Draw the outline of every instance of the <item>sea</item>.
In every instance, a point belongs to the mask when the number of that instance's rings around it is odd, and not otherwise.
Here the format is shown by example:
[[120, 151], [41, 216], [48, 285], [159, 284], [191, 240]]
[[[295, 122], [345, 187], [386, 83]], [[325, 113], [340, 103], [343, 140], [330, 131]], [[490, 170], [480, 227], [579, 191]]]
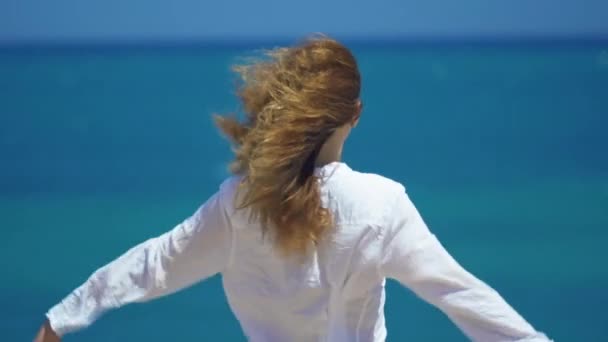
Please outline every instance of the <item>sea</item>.
[[[527, 321], [556, 341], [608, 342], [608, 40], [565, 40], [549, 41], [354, 41], [350, 45], [360, 63], [364, 109], [360, 122], [346, 144], [343, 159], [352, 169], [380, 174], [403, 183], [428, 225], [460, 264], [496, 289]], [[231, 66], [281, 42], [142, 43], [91, 43], [1, 46], [0, 55], [0, 341], [31, 341], [47, 310], [99, 268], [138, 243], [165, 232], [188, 216], [219, 187], [232, 157], [230, 146], [214, 128], [212, 114], [239, 113]], [[245, 337], [227, 304], [218, 275], [188, 289], [148, 303], [134, 304], [105, 313], [92, 326], [65, 337], [64, 341], [246, 341]], [[468, 341], [442, 312], [394, 281], [388, 281], [386, 308], [388, 341]]]

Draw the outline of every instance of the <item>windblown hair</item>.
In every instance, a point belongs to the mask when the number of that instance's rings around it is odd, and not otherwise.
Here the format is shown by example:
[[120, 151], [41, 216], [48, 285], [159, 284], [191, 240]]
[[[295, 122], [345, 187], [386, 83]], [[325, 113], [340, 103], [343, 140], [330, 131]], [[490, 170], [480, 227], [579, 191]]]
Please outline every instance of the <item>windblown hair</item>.
[[310, 38], [296, 46], [287, 48], [277, 48], [266, 53], [266, 58], [253, 63], [234, 67], [241, 80], [238, 93], [246, 117], [244, 122], [239, 122], [235, 117], [215, 116], [216, 123], [221, 130], [234, 144], [235, 159], [231, 165], [232, 172], [243, 176], [241, 189], [245, 191], [237, 208], [249, 207], [253, 216], [261, 222], [264, 234], [271, 234], [276, 249], [285, 254], [306, 254], [310, 247], [318, 243], [333, 226], [333, 220], [330, 212], [322, 207], [318, 180], [314, 173], [316, 159], [323, 144], [336, 129], [352, 120], [358, 113], [358, 101], [360, 93], [360, 76], [355, 58], [347, 48], [335, 40], [323, 36]]

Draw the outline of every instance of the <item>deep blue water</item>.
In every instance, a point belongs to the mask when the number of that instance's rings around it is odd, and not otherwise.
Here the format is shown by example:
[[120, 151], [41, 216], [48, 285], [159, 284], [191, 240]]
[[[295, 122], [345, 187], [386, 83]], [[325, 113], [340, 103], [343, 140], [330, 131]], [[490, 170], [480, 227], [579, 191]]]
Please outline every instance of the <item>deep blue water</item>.
[[[355, 169], [382, 174], [404, 183], [432, 230], [465, 267], [496, 288], [532, 324], [558, 341], [608, 341], [608, 266], [608, 132], [608, 43], [579, 44], [565, 42], [550, 44], [406, 44], [354, 45], [363, 76], [363, 119], [346, 146], [344, 160]], [[229, 66], [250, 50], [245, 46], [141, 47], [0, 48], [0, 268], [0, 330], [3, 341], [25, 341], [32, 338], [44, 312], [96, 269], [136, 243], [169, 229], [188, 215], [215, 190], [225, 176], [231, 150], [214, 129], [209, 115], [237, 110]], [[91, 327], [64, 340], [69, 341], [244, 341], [217, 277], [185, 291], [150, 303], [133, 305], [107, 314]], [[465, 341], [464, 337], [441, 313], [396, 284], [389, 283], [386, 309], [390, 341]]]

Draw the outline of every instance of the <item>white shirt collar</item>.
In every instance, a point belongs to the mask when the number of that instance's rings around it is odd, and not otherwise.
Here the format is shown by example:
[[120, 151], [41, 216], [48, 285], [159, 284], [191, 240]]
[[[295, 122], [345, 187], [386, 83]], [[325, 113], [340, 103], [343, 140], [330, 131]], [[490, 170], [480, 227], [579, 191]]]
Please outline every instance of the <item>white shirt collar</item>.
[[321, 166], [315, 167], [314, 171], [314, 175], [320, 179], [324, 179], [328, 178], [340, 169], [350, 169], [346, 163], [339, 161], [334, 161], [327, 164]]

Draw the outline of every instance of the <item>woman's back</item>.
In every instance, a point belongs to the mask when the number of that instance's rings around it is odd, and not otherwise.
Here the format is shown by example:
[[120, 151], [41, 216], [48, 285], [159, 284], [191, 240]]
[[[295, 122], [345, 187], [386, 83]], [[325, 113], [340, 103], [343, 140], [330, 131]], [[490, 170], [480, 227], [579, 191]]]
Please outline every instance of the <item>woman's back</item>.
[[[252, 341], [372, 341], [383, 340], [386, 334], [383, 312], [384, 296], [384, 279], [378, 269], [382, 256], [383, 233], [388, 218], [391, 199], [395, 199], [399, 189], [398, 184], [380, 176], [355, 172], [343, 163], [335, 162], [316, 169], [315, 174], [319, 177], [323, 204], [330, 209], [336, 228], [306, 256], [298, 258], [285, 258], [277, 254], [270, 240], [262, 238], [259, 223], [251, 223], [247, 211], [230, 210], [230, 221], [234, 236], [230, 265], [223, 273], [224, 286], [231, 306], [240, 321], [245, 332]], [[236, 190], [238, 178], [229, 181], [224, 191], [229, 194]]]
[[[250, 341], [384, 341], [387, 335], [384, 316], [385, 278], [393, 278], [409, 288], [423, 299], [439, 308], [471, 339], [477, 341], [548, 341], [545, 335], [536, 331], [490, 287], [465, 270], [454, 260], [428, 228], [406, 193], [403, 185], [378, 175], [356, 172], [343, 162], [334, 162], [315, 169], [315, 175], [320, 183], [322, 203], [331, 212], [335, 225], [333, 230], [305, 256], [300, 258], [286, 258], [280, 255], [269, 240], [262, 237], [260, 224], [251, 220], [247, 210], [237, 210], [227, 201], [227, 221], [231, 231], [231, 242], [223, 275], [224, 287], [231, 307], [240, 322], [244, 332]], [[233, 199], [240, 178], [235, 177], [224, 183], [221, 192]]]
[[473, 341], [550, 341], [541, 333], [536, 331], [490, 287], [466, 271], [453, 259], [427, 227], [401, 185], [376, 175], [355, 172], [343, 163], [333, 162], [315, 170], [320, 184], [322, 201], [334, 216], [335, 228], [308, 253], [298, 258], [284, 258], [262, 234], [262, 225], [251, 220], [246, 209], [235, 209], [239, 177], [233, 177], [224, 182], [217, 193], [209, 199], [190, 217], [167, 233], [139, 244], [92, 274], [90, 278], [47, 313], [50, 329], [59, 336], [87, 327], [105, 312], [135, 302], [142, 302], [170, 294], [221, 272], [229, 303], [250, 341], [383, 341], [386, 336], [383, 312], [385, 278], [393, 278], [442, 311]]

